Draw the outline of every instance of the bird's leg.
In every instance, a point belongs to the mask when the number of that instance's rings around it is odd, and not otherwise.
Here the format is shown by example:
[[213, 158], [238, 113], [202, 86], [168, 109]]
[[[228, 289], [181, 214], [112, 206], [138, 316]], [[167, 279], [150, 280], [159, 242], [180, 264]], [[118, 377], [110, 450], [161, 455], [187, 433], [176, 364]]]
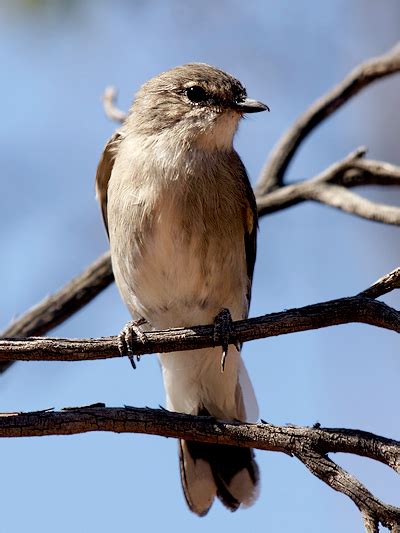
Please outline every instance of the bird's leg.
[[[226, 358], [228, 353], [228, 348], [229, 344], [233, 344], [230, 340], [231, 335], [233, 330], [232, 325], [233, 323], [230, 311], [225, 308], [219, 312], [214, 321], [214, 332], [213, 337], [214, 341], [214, 345], [220, 344], [222, 345], [221, 366], [221, 372], [224, 372]], [[237, 343], [233, 343], [238, 350], [239, 350]]]
[[[148, 322], [142, 317], [137, 320], [132, 320], [127, 323], [122, 330], [118, 336], [118, 345], [121, 356], [127, 354], [133, 369], [136, 369], [135, 356], [133, 349], [133, 342], [134, 336], [143, 343], [147, 342], [147, 337], [145, 333], [140, 327]], [[136, 358], [139, 363], [140, 360], [140, 355], [136, 355]]]

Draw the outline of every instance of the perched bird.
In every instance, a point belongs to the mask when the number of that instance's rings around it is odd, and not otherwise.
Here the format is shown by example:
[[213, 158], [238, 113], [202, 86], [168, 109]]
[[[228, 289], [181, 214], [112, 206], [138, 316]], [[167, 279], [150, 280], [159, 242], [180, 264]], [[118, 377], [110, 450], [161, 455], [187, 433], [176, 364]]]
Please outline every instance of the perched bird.
[[[194, 63], [181, 66], [162, 73], [141, 86], [123, 125], [107, 143], [97, 169], [96, 188], [109, 238], [114, 275], [119, 291], [135, 322], [128, 323], [120, 335], [128, 350], [131, 335], [145, 336], [145, 330], [209, 324], [229, 311], [233, 320], [245, 319], [248, 315], [256, 248], [257, 216], [255, 198], [243, 164], [233, 147], [233, 139], [242, 115], [268, 109], [266, 105], [248, 98], [245, 89], [236, 78], [212, 66]], [[255, 421], [259, 415], [253, 389], [240, 354], [240, 347], [229, 343], [227, 356], [221, 367], [221, 347], [160, 355], [168, 410], [197, 415], [208, 415], [227, 421]], [[184, 494], [191, 510], [202, 517], [207, 513], [216, 495], [231, 511], [253, 504], [258, 492], [259, 473], [252, 449], [182, 441], [179, 442], [181, 477]]]

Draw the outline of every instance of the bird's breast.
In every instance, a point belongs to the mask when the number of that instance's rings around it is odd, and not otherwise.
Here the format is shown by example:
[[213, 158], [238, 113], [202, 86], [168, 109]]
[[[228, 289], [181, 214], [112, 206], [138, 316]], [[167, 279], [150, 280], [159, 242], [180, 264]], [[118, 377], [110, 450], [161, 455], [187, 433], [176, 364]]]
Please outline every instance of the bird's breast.
[[117, 203], [111, 210], [114, 220], [110, 220], [110, 239], [115, 277], [124, 300], [133, 315], [143, 317], [156, 329], [211, 323], [222, 307], [229, 308], [234, 319], [242, 318], [247, 312], [247, 290], [248, 286], [242, 222], [239, 206], [230, 204], [229, 209], [222, 207], [223, 201], [215, 190], [208, 190], [206, 196], [196, 193], [188, 184], [186, 188], [168, 187], [158, 190], [153, 188], [146, 193], [142, 188], [139, 194], [123, 194], [123, 199], [117, 200], [118, 193], [110, 194], [110, 204]]

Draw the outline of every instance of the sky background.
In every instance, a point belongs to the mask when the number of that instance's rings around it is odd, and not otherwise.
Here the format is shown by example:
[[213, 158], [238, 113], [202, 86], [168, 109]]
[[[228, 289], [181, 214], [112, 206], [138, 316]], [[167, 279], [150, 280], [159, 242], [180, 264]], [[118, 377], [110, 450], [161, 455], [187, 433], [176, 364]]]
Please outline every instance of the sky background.
[[[232, 73], [247, 86], [249, 96], [268, 103], [272, 112], [249, 117], [240, 128], [235, 144], [254, 182], [272, 146], [302, 111], [362, 60], [389, 50], [400, 37], [400, 5], [398, 0], [274, 1], [124, 1], [0, 1], [0, 63], [2, 67], [0, 139], [1, 190], [0, 200], [1, 274], [0, 327], [66, 283], [109, 247], [94, 194], [94, 175], [102, 148], [116, 126], [104, 117], [100, 100], [103, 89], [112, 83], [120, 89], [119, 105], [126, 110], [139, 86], [149, 78], [175, 65], [195, 61], [208, 62]], [[232, 514], [217, 503], [203, 520], [187, 511], [180, 485], [176, 441], [159, 437], [94, 433], [76, 436], [1, 440], [0, 447], [2, 482], [0, 486], [1, 513], [0, 532], [118, 532], [166, 530], [200, 532], [226, 529], [233, 533], [262, 527], [265, 531], [321, 533], [364, 531], [355, 504], [318, 481], [295, 459], [277, 453], [257, 452], [262, 477], [261, 496], [253, 508]], [[242, 351], [260, 403], [260, 416], [273, 423], [359, 428], [399, 439], [399, 340], [395, 333], [364, 325], [348, 325], [247, 343]], [[355, 294], [400, 264], [399, 229], [362, 220], [324, 206], [306, 203], [261, 219], [251, 316]], [[18, 363], [0, 378], [0, 411], [20, 411], [104, 402], [109, 406], [159, 406], [165, 402], [157, 356], [145, 356], [134, 373], [127, 359], [79, 363]], [[316, 130], [304, 144], [289, 170], [288, 181], [309, 178], [360, 145], [368, 145], [370, 157], [400, 164], [400, 77], [396, 76], [369, 87]], [[92, 337], [117, 334], [129, 317], [114, 285], [50, 335], [69, 337]], [[339, 455], [333, 457], [384, 500], [400, 506], [398, 477], [386, 467], [361, 458]], [[377, 201], [400, 205], [400, 190], [374, 187], [359, 191]], [[384, 300], [399, 308], [399, 294], [390, 294]]]

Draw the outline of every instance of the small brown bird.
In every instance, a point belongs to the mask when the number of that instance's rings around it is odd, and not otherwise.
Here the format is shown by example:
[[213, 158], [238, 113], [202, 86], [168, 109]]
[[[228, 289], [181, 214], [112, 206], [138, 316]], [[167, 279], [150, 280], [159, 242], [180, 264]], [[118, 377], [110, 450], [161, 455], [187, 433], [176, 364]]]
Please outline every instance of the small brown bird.
[[[156, 330], [211, 323], [228, 309], [233, 320], [245, 319], [248, 315], [256, 248], [257, 215], [255, 198], [243, 164], [233, 147], [234, 134], [243, 115], [268, 109], [266, 105], [248, 98], [242, 84], [229, 74], [206, 64], [187, 64], [165, 72], [145, 83], [139, 91], [123, 125], [107, 143], [97, 170], [96, 187], [110, 241], [113, 268], [117, 285], [123, 299], [136, 321], [128, 324], [121, 335], [129, 351], [129, 339], [132, 334], [145, 335], [142, 325]], [[240, 354], [240, 347], [230, 344], [221, 368], [220, 347], [160, 355], [168, 409], [194, 415], [209, 415], [227, 421], [255, 421], [259, 415], [253, 389]], [[229, 510], [251, 505], [257, 497], [259, 474], [252, 449], [190, 442], [180, 440], [179, 444], [182, 485], [189, 509], [201, 516], [207, 513], [216, 495]]]

